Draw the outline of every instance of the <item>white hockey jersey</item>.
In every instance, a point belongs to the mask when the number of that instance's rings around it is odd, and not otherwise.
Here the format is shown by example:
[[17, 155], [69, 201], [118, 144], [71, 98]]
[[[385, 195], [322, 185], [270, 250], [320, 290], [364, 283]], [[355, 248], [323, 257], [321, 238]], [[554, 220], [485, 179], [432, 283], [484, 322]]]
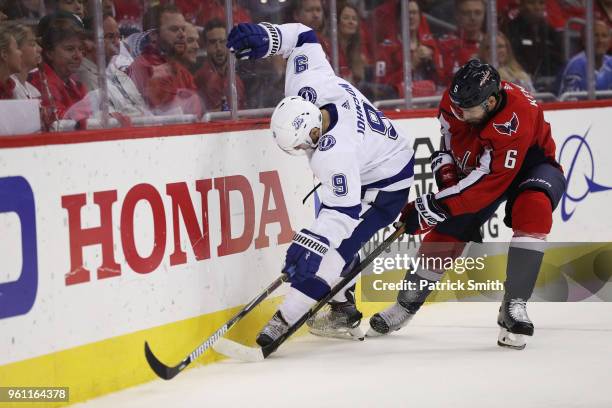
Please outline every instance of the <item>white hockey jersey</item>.
[[329, 239], [332, 247], [337, 248], [343, 240], [349, 237], [359, 222], [362, 200], [368, 191], [396, 191], [412, 186], [414, 158], [413, 140], [397, 132], [389, 120], [372, 105], [370, 101], [348, 82], [336, 76], [313, 30], [301, 24], [294, 23], [273, 26], [281, 33], [281, 46], [277, 53], [287, 59], [285, 86], [285, 96], [298, 95], [330, 113], [331, 123], [326, 133], [319, 138], [318, 148], [308, 156], [311, 169], [322, 185], [318, 192], [321, 203], [321, 210], [310, 230]]

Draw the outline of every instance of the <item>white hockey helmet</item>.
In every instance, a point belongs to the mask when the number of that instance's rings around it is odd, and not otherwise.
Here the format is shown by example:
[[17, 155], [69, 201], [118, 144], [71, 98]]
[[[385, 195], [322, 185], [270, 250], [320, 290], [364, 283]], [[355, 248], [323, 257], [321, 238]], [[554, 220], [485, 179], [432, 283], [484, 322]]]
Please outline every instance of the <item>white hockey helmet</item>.
[[274, 139], [278, 145], [283, 151], [296, 156], [306, 154], [307, 150], [316, 148], [317, 144], [313, 142], [310, 136], [310, 132], [315, 128], [322, 129], [322, 116], [320, 111], [314, 103], [309, 102], [298, 96], [290, 96], [283, 99], [276, 107], [271, 118], [271, 128]]

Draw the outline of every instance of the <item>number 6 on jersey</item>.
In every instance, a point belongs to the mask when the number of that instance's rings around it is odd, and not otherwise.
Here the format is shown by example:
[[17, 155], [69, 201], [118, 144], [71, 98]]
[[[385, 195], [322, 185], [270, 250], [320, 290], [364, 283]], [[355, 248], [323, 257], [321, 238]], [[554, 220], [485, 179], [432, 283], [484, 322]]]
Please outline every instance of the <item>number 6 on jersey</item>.
[[510, 169], [514, 168], [516, 164], [516, 160], [518, 152], [517, 150], [511, 150], [508, 150], [506, 156], [504, 164], [505, 167]]

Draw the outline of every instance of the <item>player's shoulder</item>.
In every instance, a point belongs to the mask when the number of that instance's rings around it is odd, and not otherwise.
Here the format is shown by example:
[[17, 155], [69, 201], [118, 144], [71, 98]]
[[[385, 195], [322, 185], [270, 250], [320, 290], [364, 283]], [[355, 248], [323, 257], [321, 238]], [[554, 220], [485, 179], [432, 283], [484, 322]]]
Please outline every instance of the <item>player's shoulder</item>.
[[521, 86], [513, 83], [502, 81], [502, 88], [506, 99], [505, 104], [500, 112], [509, 111], [516, 111], [519, 116], [531, 115], [541, 109], [535, 98], [531, 93]]
[[338, 85], [338, 77], [317, 75], [313, 72], [302, 76], [295, 76], [287, 79], [286, 88], [286, 94], [299, 96], [308, 101], [320, 107], [326, 104], [335, 102], [343, 97], [345, 93]]
[[354, 160], [357, 149], [358, 142], [359, 137], [351, 126], [354, 121], [354, 117], [348, 112], [344, 112], [342, 107], [338, 108], [335, 104], [329, 104], [324, 107], [331, 110], [333, 108], [334, 114], [331, 120], [330, 128], [319, 139], [316, 150], [313, 154], [313, 160], [328, 162], [330, 165], [339, 164], [337, 161], [343, 162], [347, 160]]
[[332, 131], [325, 134], [320, 138], [317, 146], [310, 159], [310, 164], [311, 168], [317, 177], [322, 180], [336, 172], [340, 169], [354, 167], [354, 164], [357, 160], [355, 145], [348, 139], [349, 136], [345, 133]]
[[444, 114], [447, 116], [452, 114], [451, 109], [451, 101], [449, 93], [449, 89], [447, 87], [443, 93], [439, 104], [438, 115]]
[[495, 114], [487, 124], [481, 135], [488, 139], [493, 140], [497, 139], [505, 142], [512, 137], [531, 133], [535, 122], [535, 118], [541, 108], [530, 94], [523, 88], [515, 84], [503, 82], [504, 100], [502, 108]]

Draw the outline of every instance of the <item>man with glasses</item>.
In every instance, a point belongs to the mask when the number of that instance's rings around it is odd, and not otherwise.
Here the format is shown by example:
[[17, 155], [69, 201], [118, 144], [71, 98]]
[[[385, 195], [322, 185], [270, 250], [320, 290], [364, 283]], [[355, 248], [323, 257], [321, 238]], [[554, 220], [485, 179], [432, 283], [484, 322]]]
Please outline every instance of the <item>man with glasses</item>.
[[[95, 20], [92, 16], [84, 20], [84, 27], [86, 34], [84, 42], [84, 57], [77, 74], [80, 80], [86, 87], [90, 91], [94, 90], [99, 88], [99, 72], [97, 64], [97, 52], [95, 34]], [[117, 23], [113, 17], [109, 15], [103, 15], [103, 27], [105, 64], [108, 66], [114, 56], [118, 54], [120, 43], [120, 36]]]
[[[104, 41], [105, 73], [106, 80], [109, 112], [124, 125], [129, 125], [129, 117], [142, 116], [147, 116], [151, 115], [141, 95], [127, 73], [117, 68], [115, 64], [111, 63], [119, 51], [121, 36], [119, 32], [117, 23], [111, 15], [104, 15], [102, 25]], [[102, 101], [99, 89], [99, 69], [97, 63], [97, 50], [94, 33], [95, 18], [86, 18], [84, 22], [86, 33], [84, 44], [85, 54], [77, 74], [81, 82], [85, 85], [89, 92], [87, 96], [89, 104], [95, 112], [101, 110]]]

